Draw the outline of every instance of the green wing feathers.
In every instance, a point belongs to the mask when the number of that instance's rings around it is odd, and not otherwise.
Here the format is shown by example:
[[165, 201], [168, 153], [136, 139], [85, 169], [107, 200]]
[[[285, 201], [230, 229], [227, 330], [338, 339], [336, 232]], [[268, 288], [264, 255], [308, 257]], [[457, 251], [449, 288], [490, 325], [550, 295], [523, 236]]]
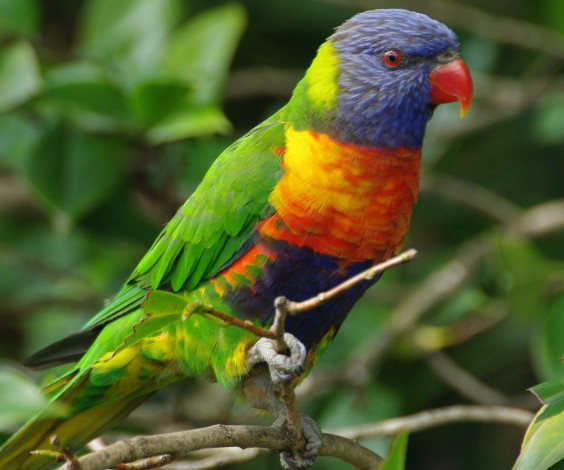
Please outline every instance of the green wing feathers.
[[227, 149], [212, 166], [203, 181], [194, 193], [179, 210], [138, 265], [128, 282], [148, 289], [169, 286], [174, 290], [192, 290], [203, 279], [208, 278], [231, 261], [248, 246], [253, 236], [254, 228], [258, 221], [269, 216], [268, 197], [282, 171], [279, 158], [272, 149], [284, 147], [284, 123], [271, 119], [255, 129]]
[[33, 356], [28, 365], [42, 367], [80, 359], [71, 371], [46, 389], [53, 396], [52, 403], [63, 406], [64, 413], [55, 416], [46, 411], [33, 418], [0, 449], [0, 470], [30, 470], [48, 467], [53, 463], [40, 456], [30, 456], [30, 450], [54, 448], [48, 442], [55, 433], [63, 444], [77, 449], [122, 419], [159, 388], [187, 376], [203, 373], [214, 375], [226, 385], [245, 371], [245, 350], [256, 338], [246, 331], [233, 327], [221, 327], [198, 315], [178, 323], [178, 313], [157, 312], [149, 316], [140, 306], [150, 289], [183, 290], [186, 296], [221, 306], [221, 301], [212, 284], [204, 282], [247, 250], [252, 243], [256, 224], [270, 214], [268, 196], [282, 173], [278, 149], [284, 147], [284, 124], [275, 116], [250, 132], [223, 152], [209, 170], [203, 182], [164, 229], [123, 288], [110, 303], [86, 324], [84, 330], [41, 351]]

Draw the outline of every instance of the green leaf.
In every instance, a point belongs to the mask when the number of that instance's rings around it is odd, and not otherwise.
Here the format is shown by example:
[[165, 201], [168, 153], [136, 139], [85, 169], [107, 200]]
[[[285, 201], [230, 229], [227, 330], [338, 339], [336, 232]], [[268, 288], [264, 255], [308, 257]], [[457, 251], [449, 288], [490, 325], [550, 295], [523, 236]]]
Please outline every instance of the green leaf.
[[164, 118], [174, 112], [176, 112], [188, 106], [188, 99], [193, 89], [189, 84], [179, 81], [172, 77], [161, 76], [145, 80], [139, 83], [130, 93], [129, 99], [131, 108], [142, 120], [148, 123], [153, 124]]
[[563, 269], [563, 264], [547, 258], [531, 241], [509, 235], [499, 234], [496, 243], [496, 256], [492, 259], [499, 273], [498, 278], [507, 292], [507, 297], [514, 312], [523, 318], [537, 318], [548, 308], [548, 287], [549, 279]]
[[564, 141], [564, 130], [562, 123], [564, 120], [564, 96], [551, 96], [550, 99], [546, 99], [540, 102], [535, 113], [533, 123], [533, 130], [535, 135], [540, 142], [544, 144], [555, 144]]
[[548, 380], [564, 376], [564, 364], [563, 360], [564, 352], [564, 314], [564, 295], [562, 295], [552, 300], [545, 316], [542, 320], [541, 326], [532, 343], [532, 354], [533, 364], [537, 372], [543, 380]]
[[26, 41], [20, 41], [4, 49], [0, 54], [0, 112], [13, 108], [25, 102], [38, 93], [39, 93], [43, 85], [35, 52], [32, 46]]
[[78, 47], [86, 55], [103, 61], [112, 63], [123, 71], [126, 81], [133, 82], [146, 71], [154, 69], [161, 57], [161, 53], [170, 32], [177, 22], [180, 15], [181, 2], [177, 0], [162, 0], [158, 1], [150, 0], [89, 0], [82, 11], [82, 21], [79, 27], [78, 36]]
[[403, 432], [403, 433], [398, 434], [392, 445], [390, 452], [380, 470], [405, 470], [405, 465], [406, 455], [408, 439], [408, 433]]
[[56, 215], [62, 214], [73, 219], [80, 218], [109, 196], [115, 189], [120, 179], [120, 168], [126, 149], [124, 143], [112, 138], [89, 134], [59, 123], [56, 123], [47, 129], [41, 137], [26, 165], [25, 176], [34, 193], [43, 204]]
[[13, 431], [13, 427], [21, 424], [28, 420], [31, 416], [39, 411], [47, 405], [48, 401], [40, 392], [37, 386], [32, 382], [28, 376], [13, 368], [5, 366], [0, 366], [0, 431]]
[[39, 7], [36, 0], [0, 0], [0, 36], [16, 35], [36, 36], [39, 23]]
[[196, 85], [196, 103], [203, 104], [216, 103], [236, 48], [246, 24], [246, 13], [242, 6], [235, 4], [229, 4], [204, 11], [176, 31], [171, 37], [164, 58], [163, 64], [165, 69]]
[[503, 48], [500, 43], [478, 36], [469, 36], [464, 42], [463, 51], [464, 59], [474, 74], [475, 73], [494, 73], [496, 67], [499, 63], [500, 57], [503, 53]]
[[546, 470], [564, 458], [564, 440], [562, 436], [564, 429], [564, 413], [561, 412], [552, 416], [542, 419], [547, 407], [543, 407], [539, 412], [527, 431], [521, 452], [512, 470]]
[[217, 133], [221, 133], [225, 134], [231, 131], [232, 127], [230, 123], [221, 110], [215, 107], [203, 107], [199, 108], [188, 108], [172, 114], [148, 130], [146, 137], [149, 143], [154, 144], [161, 144], [191, 137], [207, 135]]
[[513, 470], [542, 470], [547, 469], [564, 458], [564, 442], [561, 437], [564, 430], [564, 379], [560, 378], [537, 385], [531, 389], [544, 404], [527, 430], [524, 440], [521, 453], [515, 465]]
[[557, 0], [546, 0], [542, 2], [542, 7], [539, 11], [542, 13], [542, 17], [545, 23], [555, 30], [559, 32], [564, 31], [564, 5], [561, 1]]
[[71, 117], [74, 121], [89, 129], [115, 130], [122, 127], [127, 115], [127, 108], [123, 91], [113, 83], [104, 69], [90, 62], [76, 62], [62, 65], [51, 69], [45, 76], [48, 87], [44, 95], [39, 101], [40, 106], [57, 114]]
[[564, 411], [564, 379], [555, 379], [532, 387], [531, 389], [543, 404], [548, 406], [537, 416], [541, 419], [549, 417]]
[[0, 167], [5, 168], [14, 168], [19, 166], [30, 154], [39, 135], [39, 130], [31, 121], [15, 113], [9, 113], [0, 115]]

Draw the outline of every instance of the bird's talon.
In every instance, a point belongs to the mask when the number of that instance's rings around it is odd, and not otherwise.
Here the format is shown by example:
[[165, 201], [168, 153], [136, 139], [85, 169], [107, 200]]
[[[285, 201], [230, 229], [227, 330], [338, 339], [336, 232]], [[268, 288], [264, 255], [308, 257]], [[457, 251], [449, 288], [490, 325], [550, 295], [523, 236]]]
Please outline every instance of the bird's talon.
[[247, 353], [247, 361], [250, 365], [254, 365], [260, 362], [266, 362], [269, 367], [271, 378], [274, 383], [281, 383], [290, 381], [302, 374], [305, 370], [305, 365], [307, 353], [305, 346], [294, 336], [289, 333], [284, 333], [284, 340], [288, 348], [290, 356], [280, 353], [276, 350], [276, 341], [269, 338], [261, 338], [251, 347]]
[[294, 452], [283, 452], [280, 457], [282, 467], [287, 470], [304, 470], [309, 468], [314, 462], [319, 453], [323, 442], [322, 431], [319, 425], [310, 417], [302, 413], [301, 416], [302, 432], [307, 442], [302, 449]]
[[281, 465], [284, 469], [289, 470], [305, 470], [309, 468], [314, 463], [314, 459], [309, 458], [305, 458], [302, 456], [295, 457], [292, 453], [288, 452], [281, 453]]

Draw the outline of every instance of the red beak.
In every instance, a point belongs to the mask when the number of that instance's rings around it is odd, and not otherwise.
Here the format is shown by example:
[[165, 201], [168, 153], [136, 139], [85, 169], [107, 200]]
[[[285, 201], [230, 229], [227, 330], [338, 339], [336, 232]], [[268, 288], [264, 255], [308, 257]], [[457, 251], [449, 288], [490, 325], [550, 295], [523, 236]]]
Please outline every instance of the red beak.
[[447, 103], [456, 101], [460, 101], [460, 112], [461, 118], [466, 113], [471, 102], [473, 86], [470, 73], [466, 65], [460, 57], [453, 61], [436, 67], [432, 70], [429, 76], [431, 85], [431, 89], [430, 98], [432, 103], [436, 104]]

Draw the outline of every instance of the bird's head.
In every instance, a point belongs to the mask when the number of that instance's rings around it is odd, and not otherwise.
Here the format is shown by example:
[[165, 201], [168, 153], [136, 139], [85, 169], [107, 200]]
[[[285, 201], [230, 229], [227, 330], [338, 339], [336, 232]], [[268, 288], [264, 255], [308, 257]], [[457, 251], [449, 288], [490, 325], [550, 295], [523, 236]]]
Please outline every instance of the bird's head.
[[393, 149], [401, 147], [415, 149], [421, 146], [426, 124], [437, 104], [459, 101], [462, 115], [467, 111], [472, 95], [472, 82], [468, 69], [459, 54], [459, 42], [453, 31], [443, 24], [423, 14], [399, 9], [381, 9], [360, 13], [341, 25], [320, 49], [305, 78], [305, 92], [313, 120], [326, 132], [343, 141], [363, 145], [381, 146]]

